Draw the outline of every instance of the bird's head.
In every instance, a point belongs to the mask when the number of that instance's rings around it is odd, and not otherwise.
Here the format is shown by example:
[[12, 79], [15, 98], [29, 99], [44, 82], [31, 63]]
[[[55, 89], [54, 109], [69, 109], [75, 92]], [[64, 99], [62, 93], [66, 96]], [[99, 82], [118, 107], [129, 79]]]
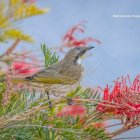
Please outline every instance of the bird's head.
[[93, 46], [88, 46], [90, 47], [77, 47], [73, 48], [70, 50], [68, 52], [65, 57], [65, 59], [68, 59], [74, 61], [74, 63], [77, 63], [80, 58], [88, 51], [94, 48]]

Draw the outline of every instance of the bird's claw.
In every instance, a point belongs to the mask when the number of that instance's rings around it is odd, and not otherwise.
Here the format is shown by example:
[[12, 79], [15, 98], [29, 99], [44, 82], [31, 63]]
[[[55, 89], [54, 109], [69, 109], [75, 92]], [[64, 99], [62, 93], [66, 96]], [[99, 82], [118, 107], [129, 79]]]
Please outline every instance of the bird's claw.
[[[49, 107], [52, 111], [52, 102], [50, 101], [48, 103], [49, 105]], [[48, 99], [49, 101], [50, 99], [49, 92], [47, 91], [44, 92], [47, 93]]]
[[67, 102], [70, 107], [73, 103], [73, 100], [70, 98], [69, 99], [68, 97]]
[[52, 103], [53, 102], [49, 101], [49, 107], [52, 111]]

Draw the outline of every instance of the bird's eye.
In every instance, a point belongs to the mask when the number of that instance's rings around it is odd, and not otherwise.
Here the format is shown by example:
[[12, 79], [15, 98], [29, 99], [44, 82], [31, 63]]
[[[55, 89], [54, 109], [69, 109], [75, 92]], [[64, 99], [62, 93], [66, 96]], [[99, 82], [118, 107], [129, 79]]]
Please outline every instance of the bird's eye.
[[84, 50], [80, 53], [84, 54], [86, 51]]

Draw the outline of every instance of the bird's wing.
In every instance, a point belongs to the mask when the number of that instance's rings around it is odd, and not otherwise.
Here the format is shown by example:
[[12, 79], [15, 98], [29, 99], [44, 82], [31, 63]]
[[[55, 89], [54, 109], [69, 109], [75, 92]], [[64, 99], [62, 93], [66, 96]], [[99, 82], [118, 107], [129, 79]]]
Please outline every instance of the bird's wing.
[[69, 84], [71, 81], [65, 76], [61, 73], [60, 74], [61, 65], [62, 67], [61, 63], [60, 63], [53, 65], [49, 67], [46, 69], [44, 69], [40, 71], [34, 75], [28, 78], [28, 77], [25, 79], [34, 82], [41, 82], [49, 84]]

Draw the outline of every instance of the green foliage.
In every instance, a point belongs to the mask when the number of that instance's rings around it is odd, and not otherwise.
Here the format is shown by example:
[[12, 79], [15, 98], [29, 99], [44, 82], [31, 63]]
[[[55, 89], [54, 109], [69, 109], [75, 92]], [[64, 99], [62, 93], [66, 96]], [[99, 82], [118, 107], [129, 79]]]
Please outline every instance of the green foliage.
[[65, 118], [60, 118], [56, 120], [55, 119], [54, 126], [55, 124], [54, 128], [57, 128], [59, 135], [57, 136], [58, 140], [60, 138], [63, 140], [75, 140], [79, 139], [80, 140], [87, 139], [91, 139], [91, 138], [96, 140], [97, 139], [103, 140], [104, 137], [104, 140], [108, 140], [109, 139], [106, 134], [104, 130], [104, 129], [97, 128], [99, 129], [92, 127], [94, 126], [87, 127], [83, 127], [83, 124], [81, 123], [79, 118], [75, 119], [71, 117], [67, 117]]
[[58, 62], [59, 58], [60, 57], [56, 56], [56, 53], [52, 53], [50, 49], [46, 47], [46, 45], [45, 44], [41, 44], [41, 48], [45, 58], [45, 66], [46, 68], [55, 63]]
[[[45, 96], [40, 98], [36, 100], [34, 100], [35, 96], [31, 96], [30, 100], [28, 95], [32, 94], [28, 91], [22, 91], [15, 94], [13, 94], [13, 96], [9, 105], [1, 108], [0, 113], [0, 117], [1, 121], [5, 122], [0, 124], [0, 140], [4, 139], [6, 140], [11, 139], [20, 140], [18, 139], [25, 140], [23, 139], [32, 140], [47, 140], [45, 139], [52, 140], [75, 140], [79, 139], [80, 140], [87, 139], [110, 140], [107, 135], [104, 128], [96, 128], [92, 125], [89, 125], [95, 122], [100, 119], [99, 115], [96, 119], [97, 113], [93, 110], [96, 108], [91, 108], [92, 115], [91, 117], [91, 113], [81, 120], [79, 117], [75, 118], [71, 117], [57, 117], [57, 105], [62, 106], [66, 104], [66, 99], [61, 102], [57, 99], [51, 102], [55, 105], [54, 106], [52, 110], [49, 109], [48, 98]], [[81, 95], [82, 98], [82, 96], [85, 92], [90, 94], [89, 90], [85, 90], [79, 89], [79, 90], [83, 91]], [[75, 96], [79, 95], [78, 91], [75, 91], [74, 97]], [[7, 121], [9, 123], [5, 124]], [[31, 101], [30, 103], [29, 105], [29, 101]], [[5, 121], [3, 120], [7, 118]]]
[[[49, 107], [49, 103], [48, 96], [42, 95], [36, 99], [36, 95], [38, 95], [38, 91], [34, 89], [32, 91], [24, 89], [23, 87], [21, 91], [15, 91], [10, 99], [9, 104], [5, 106], [2, 106], [2, 99], [6, 87], [4, 83], [1, 83], [0, 86], [0, 140], [28, 140], [77, 140], [77, 139], [81, 140], [85, 139], [86, 140], [110, 140], [104, 128], [97, 128], [92, 124], [102, 121], [101, 115], [96, 111], [96, 107], [97, 103], [91, 102], [82, 102], [82, 100], [99, 100], [99, 93], [95, 90], [78, 88], [67, 95], [66, 99], [54, 99], [51, 101], [53, 105], [52, 111]], [[68, 116], [58, 117], [57, 113], [59, 113], [59, 109], [64, 107], [67, 103], [67, 97], [72, 97], [70, 98], [79, 97], [81, 100], [82, 104], [86, 107], [87, 115], [81, 119], [79, 116], [76, 118]], [[52, 53], [49, 48], [48, 49], [44, 43], [41, 48], [45, 57], [45, 63], [46, 67], [50, 66], [58, 61], [58, 58], [55, 53]]]

